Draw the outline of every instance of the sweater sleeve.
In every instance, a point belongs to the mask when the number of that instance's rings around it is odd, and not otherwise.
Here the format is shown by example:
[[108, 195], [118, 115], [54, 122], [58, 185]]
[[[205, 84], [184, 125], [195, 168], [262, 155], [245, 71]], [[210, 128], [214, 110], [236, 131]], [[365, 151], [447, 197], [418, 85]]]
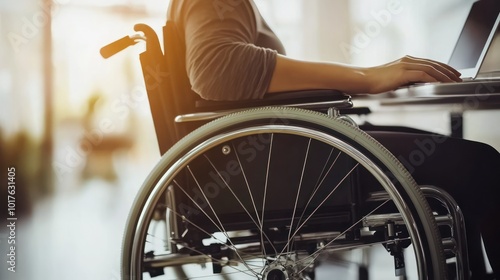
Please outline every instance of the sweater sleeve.
[[230, 1], [224, 0], [209, 1], [205, 0], [185, 0], [182, 11], [181, 24], [185, 33], [187, 74], [192, 86], [192, 90], [205, 99], [223, 101], [254, 99], [262, 98], [266, 92], [271, 80], [276, 61], [277, 51], [256, 46], [255, 44], [258, 35], [257, 30], [256, 16], [249, 0]]

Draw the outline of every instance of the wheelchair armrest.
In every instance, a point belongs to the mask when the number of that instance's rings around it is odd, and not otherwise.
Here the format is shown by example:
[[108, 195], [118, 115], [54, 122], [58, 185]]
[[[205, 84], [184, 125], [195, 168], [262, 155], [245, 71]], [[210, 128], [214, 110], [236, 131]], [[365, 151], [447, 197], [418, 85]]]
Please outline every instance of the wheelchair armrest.
[[290, 106], [313, 109], [318, 109], [331, 107], [342, 108], [348, 108], [352, 107], [351, 97], [343, 92], [332, 90], [306, 90], [302, 91], [298, 91], [275, 93], [266, 95], [263, 99], [235, 101], [219, 101], [197, 100], [195, 106], [198, 112], [242, 109], [260, 107], [281, 105], [279, 106]]
[[342, 92], [333, 90], [307, 90], [303, 91], [284, 92], [269, 94], [264, 99], [254, 100], [230, 101], [220, 101], [198, 100], [195, 103], [195, 112], [187, 114], [179, 115], [175, 118], [175, 123], [181, 123], [197, 121], [206, 121], [215, 119], [236, 111], [258, 107], [275, 106], [286, 106], [302, 108], [325, 112], [330, 108], [338, 108], [341, 114], [350, 114], [363, 115], [371, 113], [370, 109], [365, 107], [356, 108], [352, 108], [353, 105], [350, 96]]

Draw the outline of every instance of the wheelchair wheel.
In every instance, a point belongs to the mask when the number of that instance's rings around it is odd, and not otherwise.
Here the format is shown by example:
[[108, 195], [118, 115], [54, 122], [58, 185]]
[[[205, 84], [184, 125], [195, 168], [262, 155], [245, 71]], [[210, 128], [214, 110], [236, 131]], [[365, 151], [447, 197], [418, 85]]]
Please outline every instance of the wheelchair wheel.
[[[348, 255], [354, 251], [374, 247], [384, 248], [393, 267], [381, 269], [388, 272], [388, 278], [412, 273], [420, 279], [446, 279], [445, 264], [441, 241], [434, 218], [421, 192], [409, 174], [387, 150], [367, 134], [342, 120], [332, 118], [320, 113], [300, 109], [278, 107], [249, 110], [221, 118], [201, 127], [180, 141], [166, 153], [144, 183], [131, 211], [124, 236], [122, 258], [122, 279], [231, 279], [320, 279], [320, 265]], [[385, 190], [391, 199], [378, 199], [372, 190]], [[348, 257], [338, 262], [348, 266], [353, 262]], [[339, 279], [348, 279], [349, 273]], [[414, 250], [404, 250], [411, 246]]]

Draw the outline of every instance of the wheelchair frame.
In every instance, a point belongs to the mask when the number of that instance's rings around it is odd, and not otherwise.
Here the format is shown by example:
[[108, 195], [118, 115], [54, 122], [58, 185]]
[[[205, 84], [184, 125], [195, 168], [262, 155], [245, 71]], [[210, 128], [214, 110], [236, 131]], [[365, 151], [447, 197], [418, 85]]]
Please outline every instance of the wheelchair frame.
[[[173, 191], [172, 181], [165, 183], [168, 173], [166, 167], [171, 162], [183, 161], [184, 156], [175, 150], [182, 150], [189, 155], [191, 149], [203, 149], [203, 147], [189, 143], [201, 135], [209, 135], [212, 129], [223, 131], [220, 126], [210, 124], [197, 132], [189, 134], [193, 129], [208, 121], [222, 118], [224, 123], [238, 126], [237, 122], [228, 121], [234, 117], [243, 122], [249, 122], [245, 114], [260, 115], [254, 111], [245, 111], [251, 108], [264, 108], [275, 106], [268, 110], [283, 110], [286, 120], [292, 119], [289, 107], [298, 108], [321, 112], [323, 116], [317, 118], [317, 122], [324, 122], [325, 116], [339, 128], [335, 128], [352, 137], [359, 137], [367, 141], [373, 141], [368, 136], [354, 128], [355, 125], [345, 114], [364, 114], [370, 111], [363, 108], [353, 108], [350, 96], [332, 90], [314, 90], [303, 92], [291, 92], [276, 94], [262, 100], [234, 102], [216, 102], [197, 99], [195, 94], [189, 90], [189, 82], [183, 73], [173, 69], [185, 69], [183, 48], [177, 42], [175, 26], [168, 21], [163, 32], [165, 51], [162, 51], [157, 35], [148, 25], [137, 24], [134, 29], [140, 33], [130, 37], [127, 36], [103, 48], [100, 52], [104, 57], [108, 57], [121, 50], [140, 41], [146, 41], [146, 51], [141, 54], [140, 58], [160, 152], [164, 157], [143, 185], [143, 191], [138, 196], [128, 221], [124, 241], [124, 250], [122, 258], [122, 279], [140, 279], [142, 271], [147, 266], [151, 275], [161, 275], [163, 268], [155, 269], [154, 265], [182, 265], [188, 263], [199, 263], [212, 262], [214, 273], [219, 273], [222, 268], [218, 263], [220, 248], [214, 252], [204, 255], [190, 253], [188, 257], [178, 258], [178, 253], [182, 253], [176, 244], [185, 237], [180, 225], [186, 222], [186, 217], [175, 212], [179, 194]], [[460, 208], [448, 194], [436, 187], [426, 186], [409, 191], [417, 198], [406, 195], [411, 186], [401, 188], [402, 194], [394, 187], [391, 192], [372, 192], [367, 200], [371, 202], [394, 199], [399, 209], [415, 207], [415, 212], [427, 212], [418, 208], [429, 208], [420, 196], [422, 191], [426, 197], [436, 200], [445, 206], [446, 213], [435, 213], [428, 222], [436, 225], [450, 227], [452, 234], [435, 245], [448, 256], [456, 258], [456, 272], [458, 279], [468, 279], [468, 263], [464, 223]], [[169, 257], [164, 257], [159, 261], [147, 254], [143, 256], [134, 255], [135, 250], [144, 251], [140, 244], [146, 240], [144, 227], [148, 227], [152, 216], [159, 216], [166, 221], [168, 239], [166, 242], [167, 250], [173, 254]], [[288, 279], [314, 279], [314, 273], [307, 274], [308, 268], [302, 267], [300, 272], [287, 268], [290, 260], [282, 262], [270, 262], [265, 270], [257, 279], [270, 279], [274, 277], [284, 277]], [[372, 228], [383, 227], [389, 232], [402, 223], [418, 224], [418, 221], [408, 221], [414, 214], [406, 214], [402, 216], [372, 215], [363, 217], [363, 226]], [[367, 161], [367, 166], [382, 159], [389, 161], [385, 166], [403, 173], [410, 185], [414, 184], [410, 176], [402, 171], [401, 165], [378, 144], [361, 144], [359, 149], [364, 150], [369, 147], [368, 151], [379, 155]], [[431, 275], [426, 274], [431, 265], [427, 255], [422, 257], [424, 264], [419, 271], [419, 279], [446, 279], [442, 272]], [[258, 125], [261, 130], [294, 132], [286, 124], [279, 126]], [[413, 229], [408, 229], [411, 233], [413, 242], [434, 242]], [[301, 130], [300, 135], [320, 139], [314, 129], [297, 126], [296, 130]], [[154, 211], [162, 196], [166, 205], [163, 214]], [[407, 205], [405, 199], [418, 203], [417, 207]], [[296, 112], [305, 116], [300, 118], [310, 118], [309, 113]], [[201, 145], [207, 145], [211, 138], [207, 137]], [[223, 154], [225, 149], [230, 153], [230, 147], [223, 146]], [[442, 261], [439, 256], [430, 262]], [[435, 231], [432, 239], [440, 236]], [[305, 121], [299, 118], [293, 121], [301, 122]], [[358, 237], [348, 237], [344, 236], [345, 240]], [[183, 137], [182, 144], [176, 143]], [[354, 157], [364, 158], [355, 153]], [[428, 228], [425, 224], [419, 228]], [[351, 141], [348, 137], [343, 141]], [[389, 219], [392, 226], [387, 225]], [[345, 148], [348, 154], [350, 148]], [[432, 215], [430, 213], [417, 215]], [[239, 132], [246, 136], [246, 132]]]

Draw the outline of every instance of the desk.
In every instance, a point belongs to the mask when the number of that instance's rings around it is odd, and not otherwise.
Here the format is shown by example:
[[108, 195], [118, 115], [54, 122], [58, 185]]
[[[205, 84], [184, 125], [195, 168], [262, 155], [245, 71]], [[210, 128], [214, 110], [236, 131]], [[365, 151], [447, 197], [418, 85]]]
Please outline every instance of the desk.
[[449, 84], [425, 84], [398, 89], [397, 90], [376, 95], [357, 95], [355, 99], [375, 101], [381, 106], [434, 105], [451, 105], [450, 119], [451, 127], [451, 136], [456, 137], [463, 137], [463, 112], [470, 110], [500, 109], [500, 79], [493, 81], [478, 81]]

